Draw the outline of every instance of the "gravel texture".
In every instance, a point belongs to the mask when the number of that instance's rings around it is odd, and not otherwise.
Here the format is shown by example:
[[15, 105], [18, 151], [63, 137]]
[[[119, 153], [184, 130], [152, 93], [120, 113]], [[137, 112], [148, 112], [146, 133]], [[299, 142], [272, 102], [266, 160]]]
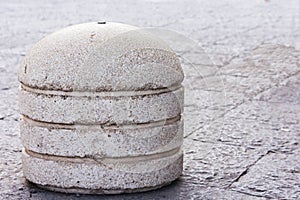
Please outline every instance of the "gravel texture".
[[[300, 199], [300, 193], [300, 86], [300, 2], [296, 0], [286, 1], [281, 0], [255, 1], [230, 0], [220, 1], [176, 1], [172, 0], [124, 1], [13, 1], [0, 1], [1, 24], [0, 29], [0, 132], [1, 136], [0, 145], [1, 156], [0, 161], [0, 199], [99, 199], [99, 196], [56, 193], [40, 189], [25, 181], [21, 167], [21, 147], [19, 128], [19, 116], [17, 96], [18, 90], [17, 74], [21, 61], [30, 47], [46, 35], [69, 25], [100, 20], [115, 21], [142, 27], [157, 27], [153, 31], [160, 34], [182, 58], [185, 75], [185, 104], [184, 172], [180, 179], [170, 185], [156, 191], [126, 195], [101, 196], [100, 199]], [[172, 35], [166, 29], [179, 32]]]

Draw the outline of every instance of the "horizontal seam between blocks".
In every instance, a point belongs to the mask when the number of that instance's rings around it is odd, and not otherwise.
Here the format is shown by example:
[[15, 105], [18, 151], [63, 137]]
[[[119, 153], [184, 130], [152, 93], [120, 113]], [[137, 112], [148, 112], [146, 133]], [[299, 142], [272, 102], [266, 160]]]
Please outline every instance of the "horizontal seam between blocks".
[[51, 129], [65, 129], [69, 130], [84, 129], [98, 129], [100, 128], [105, 130], [124, 129], [131, 129], [148, 128], [160, 126], [169, 125], [182, 119], [181, 115], [176, 116], [172, 118], [167, 119], [153, 122], [142, 123], [126, 124], [115, 125], [95, 124], [72, 124], [54, 123], [35, 120], [23, 114], [22, 116], [23, 120], [30, 124], [32, 126], [43, 127]]
[[41, 159], [50, 160], [58, 162], [62, 162], [62, 161], [66, 162], [79, 163], [89, 163], [104, 164], [102, 165], [109, 164], [120, 163], [137, 162], [141, 162], [155, 160], [172, 156], [182, 151], [182, 146], [181, 146], [171, 150], [159, 153], [152, 154], [148, 155], [130, 156], [122, 157], [102, 157], [95, 155], [87, 155], [84, 157], [80, 157], [76, 156], [72, 157], [68, 156], [59, 156], [55, 155], [43, 154], [32, 151], [25, 148], [24, 147], [22, 151], [30, 156]]
[[28, 92], [39, 94], [49, 95], [58, 96], [82, 97], [95, 97], [93, 98], [100, 97], [118, 97], [137, 96], [152, 95], [166, 93], [175, 91], [180, 89], [184, 87], [180, 84], [177, 84], [166, 88], [151, 90], [146, 90], [126, 91], [104, 91], [100, 92], [94, 91], [71, 91], [51, 90], [47, 90], [38, 88], [34, 88], [26, 85], [20, 81], [20, 85], [22, 89]]

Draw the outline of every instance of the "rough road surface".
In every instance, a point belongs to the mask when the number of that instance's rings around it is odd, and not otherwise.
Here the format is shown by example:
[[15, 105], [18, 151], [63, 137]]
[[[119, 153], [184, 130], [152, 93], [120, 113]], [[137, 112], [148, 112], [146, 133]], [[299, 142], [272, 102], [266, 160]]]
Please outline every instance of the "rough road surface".
[[[285, 1], [263, 0], [186, 1], [165, 0], [129, 1], [90, 1], [39, 1], [1, 0], [0, 5], [0, 167], [0, 199], [300, 199], [300, 17], [300, 2], [296, 0]], [[55, 193], [36, 188], [23, 178], [21, 167], [21, 146], [19, 136], [19, 118], [17, 98], [18, 81], [17, 72], [21, 60], [31, 46], [47, 34], [69, 25], [99, 20], [116, 21], [143, 27], [154, 27], [176, 31], [184, 38], [190, 38], [189, 43], [175, 37], [169, 37], [171, 44], [182, 58], [186, 76], [184, 84], [186, 89], [185, 112], [185, 152], [184, 171], [182, 177], [171, 185], [156, 191], [137, 194], [106, 196], [80, 195]], [[193, 44], [194, 48], [185, 44]], [[162, 34], [168, 40], [168, 35]]]

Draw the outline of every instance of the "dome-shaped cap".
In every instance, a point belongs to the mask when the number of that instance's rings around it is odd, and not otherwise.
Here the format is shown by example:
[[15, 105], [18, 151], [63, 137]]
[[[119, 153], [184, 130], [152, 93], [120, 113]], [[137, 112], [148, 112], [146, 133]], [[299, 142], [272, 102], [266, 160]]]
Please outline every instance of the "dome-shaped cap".
[[147, 32], [136, 27], [122, 24], [109, 22], [103, 23], [92, 22], [68, 27], [47, 36], [41, 40], [31, 48], [22, 62], [19, 72], [19, 79], [21, 83], [29, 87], [47, 90], [74, 91], [129, 91], [155, 89], [166, 88], [176, 85], [180, 85], [183, 79], [183, 74], [180, 62], [175, 53], [161, 40], [155, 36]]

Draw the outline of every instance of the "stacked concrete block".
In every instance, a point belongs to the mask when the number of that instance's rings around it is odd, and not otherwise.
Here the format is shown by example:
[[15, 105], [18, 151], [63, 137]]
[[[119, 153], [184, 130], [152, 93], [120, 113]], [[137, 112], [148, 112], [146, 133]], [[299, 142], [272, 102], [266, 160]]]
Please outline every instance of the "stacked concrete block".
[[183, 155], [182, 151], [183, 133], [183, 120], [181, 114], [183, 110], [183, 88], [181, 84], [184, 77], [180, 63], [176, 55], [165, 43], [155, 36], [136, 27], [117, 23], [105, 22], [93, 22], [68, 27], [45, 37], [31, 48], [22, 62], [19, 72], [20, 87], [19, 92], [19, 105], [22, 116], [21, 125], [21, 136], [23, 147], [23, 169], [25, 178], [41, 187], [56, 191], [83, 193], [112, 193], [135, 192], [155, 189], [167, 184], [178, 178], [182, 174]]

